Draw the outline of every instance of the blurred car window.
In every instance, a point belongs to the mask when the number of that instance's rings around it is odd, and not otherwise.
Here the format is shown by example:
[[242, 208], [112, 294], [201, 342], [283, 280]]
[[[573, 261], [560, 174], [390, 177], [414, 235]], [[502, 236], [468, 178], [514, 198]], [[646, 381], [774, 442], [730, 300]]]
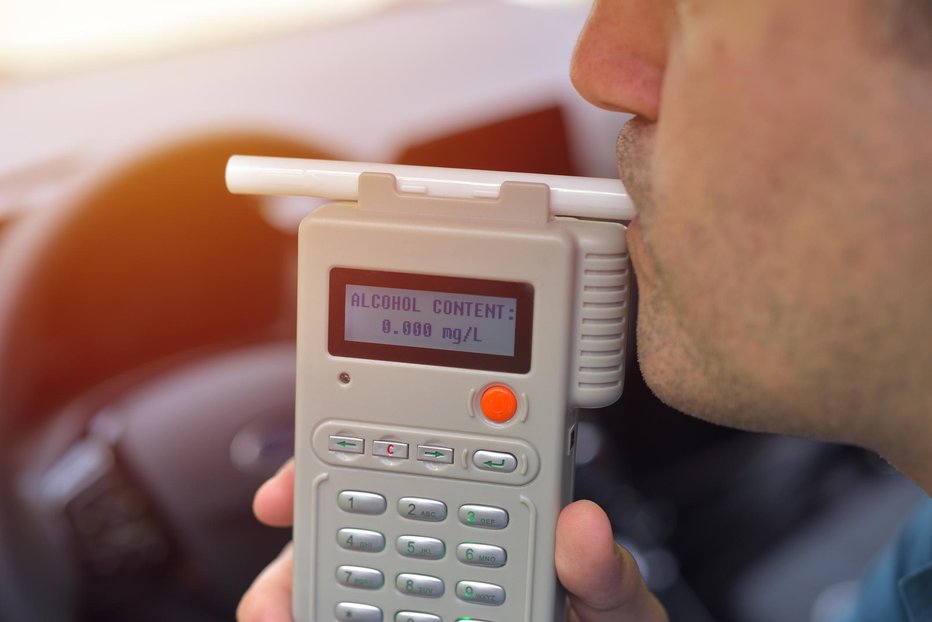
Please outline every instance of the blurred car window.
[[[172, 0], [161, 2], [146, 0], [31, 0], [7, 0], [0, 3], [0, 13], [5, 17], [0, 23], [0, 77], [42, 75], [119, 62], [157, 57], [198, 47], [213, 46], [247, 38], [328, 25], [397, 4], [399, 0]], [[450, 0], [420, 0], [424, 2], [444, 2]]]
[[[188, 50], [225, 44], [246, 39], [329, 26], [397, 5], [448, 3], [455, 0], [290, 0], [171, 0], [160, 2], [145, 0], [0, 0], [0, 79], [64, 73], [80, 69], [129, 61], [150, 59]], [[579, 4], [587, 0], [513, 0], [521, 4]]]

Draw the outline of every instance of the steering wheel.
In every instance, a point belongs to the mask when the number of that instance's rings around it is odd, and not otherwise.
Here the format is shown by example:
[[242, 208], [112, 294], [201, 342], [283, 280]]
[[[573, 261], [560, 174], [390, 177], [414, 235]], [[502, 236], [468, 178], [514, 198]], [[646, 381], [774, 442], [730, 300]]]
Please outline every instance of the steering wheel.
[[250, 135], [210, 137], [168, 148], [124, 168], [78, 201], [14, 222], [0, 242], [0, 620], [59, 622], [71, 620], [229, 619], [238, 593], [288, 536], [261, 527], [249, 517], [252, 491], [292, 452], [295, 237], [272, 228], [263, 218], [259, 198], [228, 195], [223, 183], [225, 161], [231, 153], [264, 153], [298, 157], [328, 157], [320, 152], [289, 140]]

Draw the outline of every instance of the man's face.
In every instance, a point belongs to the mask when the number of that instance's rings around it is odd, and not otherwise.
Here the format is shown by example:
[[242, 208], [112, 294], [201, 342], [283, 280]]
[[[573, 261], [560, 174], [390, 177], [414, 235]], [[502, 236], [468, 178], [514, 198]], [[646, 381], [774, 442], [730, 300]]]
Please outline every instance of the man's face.
[[640, 211], [627, 236], [639, 284], [638, 348], [644, 377], [662, 400], [693, 414], [738, 426], [870, 443], [880, 450], [886, 442], [877, 424], [886, 414], [930, 403], [925, 389], [932, 366], [929, 317], [932, 312], [932, 227], [930, 181], [932, 174], [932, 92], [929, 68], [911, 64], [893, 50], [883, 9], [866, 0], [598, 0], [580, 40], [573, 66], [573, 79], [579, 91], [594, 104], [639, 115], [618, 137], [619, 172]]

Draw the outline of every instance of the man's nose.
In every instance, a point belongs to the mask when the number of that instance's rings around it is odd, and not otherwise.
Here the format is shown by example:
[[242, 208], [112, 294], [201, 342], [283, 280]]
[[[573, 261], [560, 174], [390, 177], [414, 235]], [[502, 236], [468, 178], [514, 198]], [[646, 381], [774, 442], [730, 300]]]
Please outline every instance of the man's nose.
[[671, 30], [674, 23], [675, 14], [670, 0], [596, 0], [578, 41], [571, 68], [571, 76], [576, 90], [586, 99], [599, 107], [643, 116], [656, 121], [660, 103], [661, 88]]

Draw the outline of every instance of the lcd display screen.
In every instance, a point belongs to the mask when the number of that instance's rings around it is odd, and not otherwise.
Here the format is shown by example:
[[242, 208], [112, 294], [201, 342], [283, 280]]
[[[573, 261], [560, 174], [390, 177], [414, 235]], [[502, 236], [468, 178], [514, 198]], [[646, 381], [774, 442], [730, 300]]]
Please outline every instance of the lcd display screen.
[[330, 277], [330, 353], [342, 356], [455, 367], [526, 373], [530, 366], [531, 320], [533, 305], [533, 288], [526, 283], [344, 268], [333, 268]]

